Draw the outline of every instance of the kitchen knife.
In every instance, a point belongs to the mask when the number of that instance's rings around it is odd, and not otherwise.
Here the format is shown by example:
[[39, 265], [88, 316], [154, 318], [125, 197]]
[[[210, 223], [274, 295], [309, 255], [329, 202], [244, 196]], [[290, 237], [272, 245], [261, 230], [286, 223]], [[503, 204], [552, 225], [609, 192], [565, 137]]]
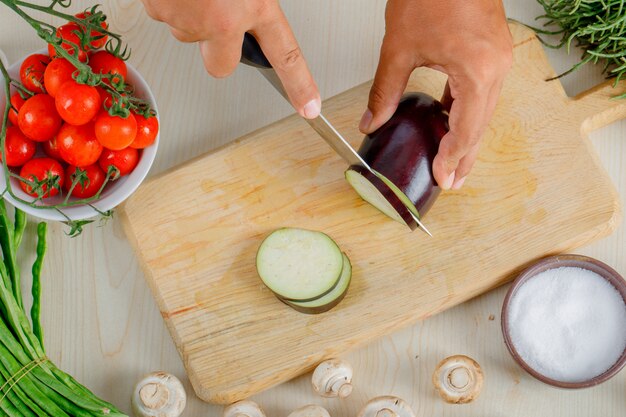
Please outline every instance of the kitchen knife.
[[[349, 143], [332, 125], [324, 116], [321, 112], [318, 117], [313, 119], [303, 119], [350, 165], [355, 165], [362, 166], [376, 176], [380, 175], [370, 167]], [[250, 33], [245, 33], [242, 49], [242, 53], [241, 62], [245, 64], [256, 68], [285, 99], [289, 102], [289, 98], [285, 91], [279, 78], [264, 54], [256, 39]], [[407, 207], [407, 209], [415, 221], [419, 228], [432, 237], [432, 235], [415, 214]]]

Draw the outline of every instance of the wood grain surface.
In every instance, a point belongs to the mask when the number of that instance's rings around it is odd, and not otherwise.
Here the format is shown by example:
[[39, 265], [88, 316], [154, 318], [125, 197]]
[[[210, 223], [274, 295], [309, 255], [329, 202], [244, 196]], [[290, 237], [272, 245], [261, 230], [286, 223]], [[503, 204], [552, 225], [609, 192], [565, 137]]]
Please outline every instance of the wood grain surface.
[[[292, 410], [309, 402], [326, 406], [333, 416], [354, 416], [369, 397], [393, 393], [407, 399], [419, 416], [471, 417], [584, 416], [623, 417], [626, 413], [626, 371], [599, 387], [575, 392], [550, 388], [531, 378], [513, 363], [502, 342], [498, 316], [507, 285], [372, 343], [345, 356], [355, 367], [354, 394], [344, 401], [320, 398], [312, 391], [308, 374], [252, 397], [264, 407], [268, 416], [285, 416]], [[79, 238], [68, 240], [61, 225], [51, 225], [48, 256], [44, 269], [43, 318], [49, 357], [102, 396], [129, 412], [131, 388], [143, 373], [165, 368], [182, 378], [190, 395], [185, 417], [219, 416], [223, 407], [209, 405], [194, 397], [181, 361], [117, 218], [101, 227], [90, 228]], [[228, 80], [212, 80], [204, 74], [196, 46], [175, 43], [166, 28], [146, 17], [139, 0], [119, 0], [105, 3], [113, 28], [124, 35], [134, 49], [131, 62], [138, 67], [154, 89], [163, 117], [163, 140], [152, 174], [159, 173], [290, 114], [292, 110], [251, 70], [242, 67]], [[324, 97], [329, 97], [372, 78], [383, 33], [384, 0], [321, 0], [313, 2], [286, 0], [281, 2], [305, 53]], [[465, 353], [480, 361], [487, 375], [482, 397], [472, 404], [460, 406], [444, 404], [434, 393], [430, 377], [438, 361], [450, 354]], [[626, 193], [626, 122], [621, 121], [591, 134], [592, 143], [621, 196]], [[31, 29], [0, 5], [0, 45], [11, 62], [43, 46]], [[626, 229], [623, 224], [614, 234], [578, 251], [602, 260], [626, 275]], [[561, 81], [570, 97], [603, 81], [598, 68], [586, 67]], [[542, 11], [534, 0], [505, 0], [508, 16], [530, 23]], [[557, 73], [577, 62], [580, 53], [546, 50]], [[73, 8], [81, 9], [94, 2], [75, 0]], [[33, 245], [33, 228], [29, 228], [24, 245]]]
[[[229, 404], [302, 374], [324, 359], [334, 357], [457, 304], [505, 282], [529, 262], [556, 252], [568, 251], [611, 233], [620, 221], [619, 199], [582, 130], [591, 130], [626, 114], [626, 102], [606, 100], [604, 86], [570, 100], [557, 82], [543, 81], [555, 75], [533, 31], [513, 23], [514, 62], [470, 179], [460, 192], [443, 193], [425, 220], [435, 237], [431, 239], [390, 221], [356, 195], [342, 177], [346, 165], [310, 127], [294, 115], [244, 137], [230, 145], [146, 182], [123, 206], [121, 214], [128, 235], [144, 267], [144, 271], [198, 396], [212, 403]], [[337, 241], [353, 263], [353, 278], [348, 296], [333, 311], [317, 316], [302, 315], [280, 302], [261, 284], [255, 269], [255, 254], [263, 238], [274, 229], [289, 226], [324, 231]], [[351, 128], [370, 87], [369, 82], [325, 101], [324, 108], [339, 131], [356, 147], [363, 137]], [[435, 95], [442, 91], [446, 80], [436, 70], [417, 70], [409, 82], [408, 91], [423, 91]]]

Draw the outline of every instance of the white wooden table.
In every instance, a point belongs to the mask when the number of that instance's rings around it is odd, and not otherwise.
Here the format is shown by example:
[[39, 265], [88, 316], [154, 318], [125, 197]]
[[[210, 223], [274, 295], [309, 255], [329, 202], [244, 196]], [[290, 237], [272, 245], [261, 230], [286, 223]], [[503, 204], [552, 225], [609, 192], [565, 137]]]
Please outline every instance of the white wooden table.
[[[370, 397], [385, 394], [395, 394], [409, 401], [419, 416], [604, 416], [626, 416], [626, 370], [602, 386], [581, 391], [565, 391], [548, 387], [526, 375], [513, 361], [502, 343], [499, 314], [506, 288], [500, 288], [345, 356], [355, 366], [354, 393], [346, 400], [326, 400], [314, 395], [307, 375], [253, 397], [272, 416], [286, 416], [292, 409], [310, 403], [325, 405], [334, 417], [352, 417]], [[206, 405], [194, 397], [177, 353], [118, 221], [114, 219], [101, 227], [89, 227], [79, 238], [69, 239], [60, 225], [50, 225], [49, 249], [44, 268], [43, 320], [49, 357], [103, 397], [129, 413], [132, 387], [142, 374], [155, 370], [168, 370], [183, 379], [190, 397], [185, 416], [220, 416], [222, 407]], [[293, 112], [251, 68], [240, 68], [232, 78], [217, 81], [205, 75], [196, 46], [177, 43], [164, 26], [148, 19], [139, 0], [104, 2], [112, 29], [122, 34], [134, 50], [130, 61], [141, 71], [152, 87], [161, 110], [162, 126], [161, 146], [151, 174], [161, 172]], [[382, 0], [322, 0], [310, 1], [284, 0], [283, 5], [325, 98], [329, 97], [373, 77], [384, 26]], [[451, 354], [468, 354], [481, 363], [487, 378], [481, 397], [470, 405], [446, 405], [435, 395], [430, 377], [438, 361]], [[619, 122], [591, 135], [599, 155], [621, 195], [626, 195], [626, 122]], [[11, 62], [44, 46], [31, 29], [4, 7], [0, 5], [0, 45]], [[604, 261], [626, 275], [626, 230], [623, 225], [612, 236], [579, 251]], [[572, 95], [602, 80], [597, 68], [586, 68], [563, 80], [567, 91]], [[507, 0], [508, 16], [530, 23], [541, 10], [534, 0]], [[565, 70], [578, 59], [577, 52], [568, 58], [563, 51], [548, 51], [556, 71]], [[95, 2], [75, 1], [75, 11]], [[25, 244], [33, 244], [32, 227]]]

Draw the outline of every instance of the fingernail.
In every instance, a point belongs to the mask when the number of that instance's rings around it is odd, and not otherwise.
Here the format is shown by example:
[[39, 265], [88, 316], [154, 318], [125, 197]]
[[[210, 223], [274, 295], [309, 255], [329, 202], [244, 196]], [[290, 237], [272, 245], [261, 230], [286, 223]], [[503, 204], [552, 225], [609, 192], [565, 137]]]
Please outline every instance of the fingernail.
[[303, 110], [303, 114], [305, 118], [309, 119], [313, 119], [319, 116], [319, 115], [321, 111], [321, 100], [318, 98], [310, 101], [304, 106]]
[[455, 176], [455, 172], [453, 171], [445, 181], [441, 184], [441, 188], [445, 190], [449, 190], [452, 186], [454, 182]]
[[454, 190], [459, 190], [463, 185], [467, 177], [468, 176], [465, 176], [455, 181], [451, 188]]
[[367, 109], [362, 116], [361, 120], [359, 124], [359, 130], [363, 132], [367, 132], [371, 124], [373, 117], [373, 116], [372, 112], [368, 109]]

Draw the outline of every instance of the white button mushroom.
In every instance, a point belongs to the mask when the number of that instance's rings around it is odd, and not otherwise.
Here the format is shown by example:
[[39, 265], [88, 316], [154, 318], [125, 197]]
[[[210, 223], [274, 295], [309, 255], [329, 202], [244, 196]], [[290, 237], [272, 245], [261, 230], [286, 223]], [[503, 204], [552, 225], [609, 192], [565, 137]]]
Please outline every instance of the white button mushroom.
[[319, 364], [312, 374], [312, 384], [315, 391], [320, 395], [324, 397], [332, 397], [347, 398], [351, 393], [353, 388], [351, 384], [353, 374], [353, 370], [351, 365], [345, 361], [338, 359], [330, 359]]
[[245, 400], [234, 403], [225, 408], [223, 413], [223, 417], [265, 417], [264, 413], [257, 403], [251, 401]]
[[415, 417], [415, 415], [409, 404], [400, 398], [393, 396], [380, 396], [371, 400], [362, 408], [357, 417]]
[[463, 355], [456, 355], [447, 358], [440, 362], [435, 371], [432, 379], [436, 389], [440, 395], [446, 402], [459, 404], [471, 402], [479, 396], [483, 383], [483, 374], [480, 365], [471, 358]]
[[181, 415], [186, 405], [186, 395], [182, 384], [179, 379], [172, 375], [165, 372], [155, 372], [144, 377], [135, 387], [131, 401], [133, 412], [136, 417], [177, 417]]
[[326, 409], [320, 406], [316, 405], [308, 405], [297, 409], [291, 413], [290, 413], [288, 417], [330, 417], [330, 415]]

